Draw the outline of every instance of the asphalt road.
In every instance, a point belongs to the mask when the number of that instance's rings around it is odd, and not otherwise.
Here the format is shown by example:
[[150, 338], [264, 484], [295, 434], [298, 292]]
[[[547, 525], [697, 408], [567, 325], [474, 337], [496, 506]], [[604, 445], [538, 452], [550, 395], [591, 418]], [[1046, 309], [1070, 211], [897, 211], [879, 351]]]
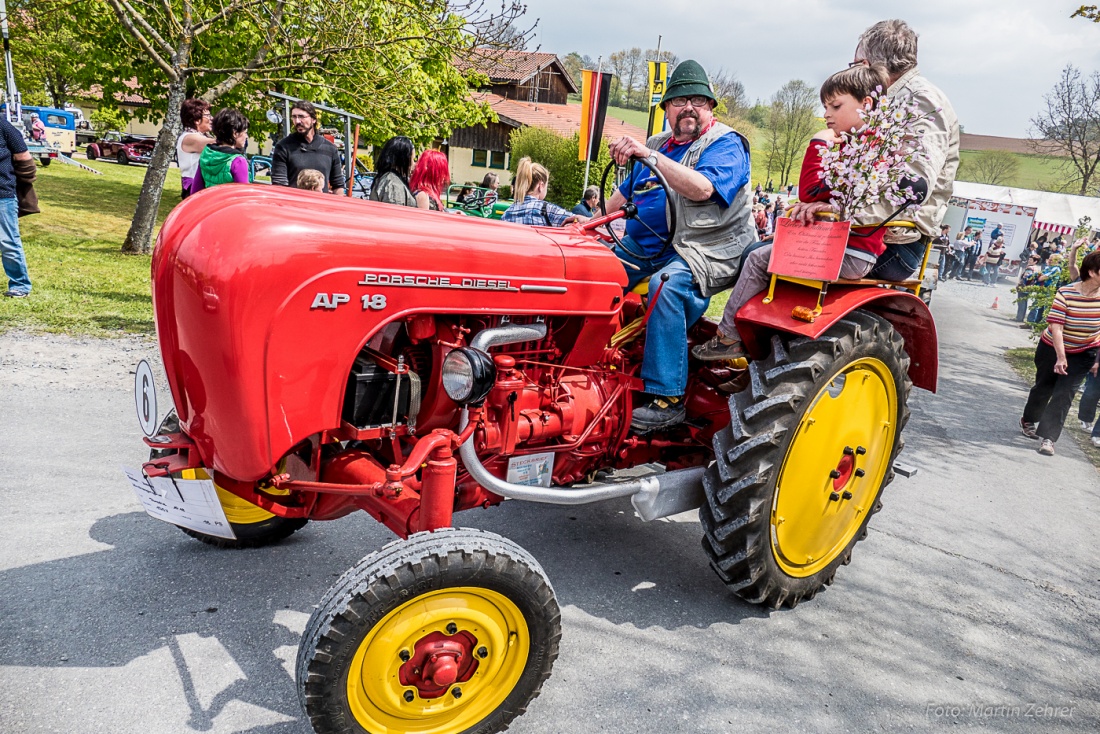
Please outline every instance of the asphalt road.
[[[1027, 390], [1001, 358], [1004, 347], [1028, 344], [1025, 334], [1010, 323], [1008, 285], [993, 289], [953, 282], [937, 292], [933, 303], [942, 339], [940, 393], [914, 391], [905, 460], [920, 467], [918, 476], [891, 484], [868, 535], [830, 589], [794, 610], [766, 612], [732, 598], [705, 562], [694, 516], [645, 525], [623, 500], [582, 508], [548, 508], [516, 503], [459, 515], [459, 523], [504, 534], [534, 553], [550, 575], [563, 610], [562, 653], [542, 694], [511, 730], [520, 734], [571, 732], [859, 732], [879, 730], [1100, 731], [1100, 550], [1100, 479], [1066, 435], [1053, 458], [1041, 457], [1016, 428]], [[99, 341], [11, 334], [0, 336], [0, 584], [0, 732], [308, 734], [291, 675], [298, 637], [314, 604], [339, 574], [392, 537], [364, 514], [311, 525], [277, 548], [235, 552], [210, 549], [142, 513], [119, 468], [145, 458], [132, 402], [131, 365], [156, 351], [143, 340]], [[996, 293], [1002, 310], [988, 308]]]

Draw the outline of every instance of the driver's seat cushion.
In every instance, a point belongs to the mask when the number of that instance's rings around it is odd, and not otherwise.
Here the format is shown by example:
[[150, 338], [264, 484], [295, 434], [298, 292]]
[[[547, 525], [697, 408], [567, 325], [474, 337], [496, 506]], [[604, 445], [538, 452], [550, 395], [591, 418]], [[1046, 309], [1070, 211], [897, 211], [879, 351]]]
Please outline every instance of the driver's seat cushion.
[[645, 278], [638, 283], [630, 292], [637, 295], [644, 297], [648, 295], [649, 287], [651, 276]]

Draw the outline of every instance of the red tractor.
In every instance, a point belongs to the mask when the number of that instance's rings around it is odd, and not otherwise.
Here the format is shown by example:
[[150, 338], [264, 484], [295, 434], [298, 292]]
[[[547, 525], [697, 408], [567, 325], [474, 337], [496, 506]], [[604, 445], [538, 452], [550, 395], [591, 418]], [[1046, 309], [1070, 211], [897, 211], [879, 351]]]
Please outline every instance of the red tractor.
[[[875, 283], [777, 284], [769, 300], [759, 296], [738, 315], [753, 360], [746, 369], [693, 361], [686, 396], [688, 421], [669, 429], [637, 436], [629, 427], [645, 336], [646, 303], [624, 290], [624, 268], [595, 231], [625, 211], [565, 229], [520, 226], [278, 188], [223, 185], [180, 204], [164, 224], [152, 259], [153, 296], [160, 349], [176, 410], [148, 442], [155, 452], [143, 469], [149, 480], [212, 481], [231, 533], [185, 529], [196, 538], [226, 548], [254, 547], [281, 540], [313, 520], [332, 520], [363, 509], [400, 537], [347, 571], [322, 599], [303, 636], [296, 665], [300, 701], [317, 732], [490, 732], [502, 730], [537, 695], [559, 652], [560, 614], [550, 582], [534, 558], [503, 536], [452, 527], [455, 512], [495, 506], [506, 499], [570, 506], [627, 496], [645, 522], [699, 508], [703, 548], [719, 576], [738, 596], [774, 608], [812, 598], [849, 560], [894, 473], [911, 385], [935, 389], [938, 350], [932, 316], [916, 293]], [[712, 337], [716, 325], [704, 319], [687, 332], [692, 345]], [[615, 475], [646, 463], [664, 465], [661, 473]], [[792, 311], [820, 305], [812, 322], [792, 318]]]

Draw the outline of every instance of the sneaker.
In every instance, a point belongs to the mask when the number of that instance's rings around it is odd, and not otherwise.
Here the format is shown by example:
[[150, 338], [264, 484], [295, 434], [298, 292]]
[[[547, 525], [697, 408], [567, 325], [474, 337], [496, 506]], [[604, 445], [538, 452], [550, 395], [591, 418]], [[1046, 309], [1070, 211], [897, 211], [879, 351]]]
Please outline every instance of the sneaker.
[[1090, 439], [1093, 446], [1100, 448], [1100, 436], [1091, 436]]
[[25, 298], [29, 296], [29, 291], [25, 291], [12, 289], [8, 289], [4, 294], [6, 297], [15, 298]]
[[1092, 427], [1092, 424], [1088, 422], [1081, 420], [1080, 423], [1082, 429], [1086, 431], [1091, 431]]
[[1029, 423], [1021, 419], [1020, 424], [1023, 435], [1032, 439], [1038, 439], [1039, 437], [1037, 433], [1037, 424], [1033, 423]]
[[717, 334], [705, 343], [692, 348], [692, 356], [702, 361], [721, 361], [743, 359], [747, 356], [742, 342], [737, 340], [730, 342], [725, 341], [721, 336]]
[[681, 423], [686, 418], [686, 410], [682, 397], [669, 397], [657, 396], [647, 404], [634, 410], [632, 417], [631, 427], [635, 430], [643, 433]]
[[1055, 454], [1054, 443], [1049, 439], [1043, 439], [1037, 453], [1048, 456], [1052, 456]]

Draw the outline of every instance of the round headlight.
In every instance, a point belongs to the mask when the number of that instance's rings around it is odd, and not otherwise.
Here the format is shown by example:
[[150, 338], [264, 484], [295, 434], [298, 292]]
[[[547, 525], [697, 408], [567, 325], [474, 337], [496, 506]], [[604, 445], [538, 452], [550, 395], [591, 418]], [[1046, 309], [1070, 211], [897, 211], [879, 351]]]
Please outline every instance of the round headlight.
[[445, 393], [455, 402], [461, 404], [474, 404], [483, 401], [491, 389], [495, 380], [495, 369], [491, 357], [483, 351], [468, 347], [451, 350], [444, 359], [442, 369], [442, 380]]

